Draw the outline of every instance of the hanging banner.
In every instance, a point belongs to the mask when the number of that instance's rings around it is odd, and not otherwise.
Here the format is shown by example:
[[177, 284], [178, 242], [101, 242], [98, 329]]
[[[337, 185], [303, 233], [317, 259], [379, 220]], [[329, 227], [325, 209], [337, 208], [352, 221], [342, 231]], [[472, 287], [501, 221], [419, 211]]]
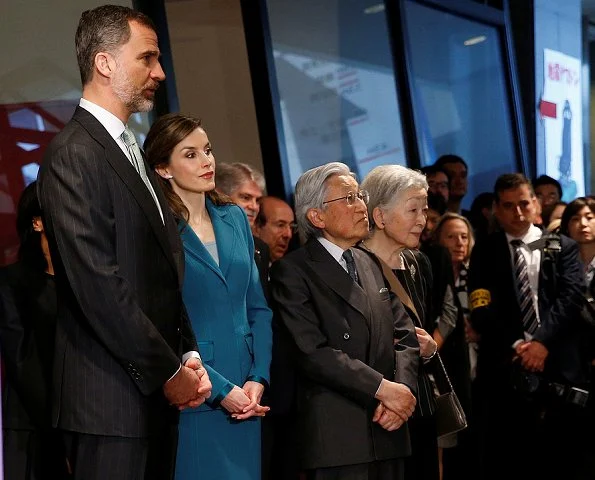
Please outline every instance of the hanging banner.
[[583, 151], [582, 118], [581, 63], [578, 59], [550, 49], [544, 49], [544, 83], [543, 96], [539, 106], [540, 114], [544, 122], [545, 138], [546, 174], [558, 180], [563, 188], [563, 201], [569, 202], [585, 193]]

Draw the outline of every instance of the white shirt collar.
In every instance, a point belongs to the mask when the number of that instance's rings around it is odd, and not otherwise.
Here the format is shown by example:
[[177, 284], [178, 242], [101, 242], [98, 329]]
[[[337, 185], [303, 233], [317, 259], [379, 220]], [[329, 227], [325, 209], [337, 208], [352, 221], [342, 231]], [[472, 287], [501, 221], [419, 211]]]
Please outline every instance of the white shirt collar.
[[514, 240], [521, 240], [524, 244], [528, 245], [528, 244], [541, 238], [543, 231], [534, 225], [531, 225], [529, 229], [525, 235], [521, 237], [516, 237], [505, 233], [508, 244], [509, 243]]
[[93, 115], [104, 127], [113, 139], [117, 140], [124, 131], [126, 127], [124, 123], [117, 117], [107, 110], [92, 102], [83, 98], [82, 97], [78, 105]]
[[342, 265], [344, 264], [344, 260], [342, 257], [342, 255], [345, 250], [330, 241], [322, 236], [317, 237], [317, 239], [322, 246], [329, 252], [334, 259]]

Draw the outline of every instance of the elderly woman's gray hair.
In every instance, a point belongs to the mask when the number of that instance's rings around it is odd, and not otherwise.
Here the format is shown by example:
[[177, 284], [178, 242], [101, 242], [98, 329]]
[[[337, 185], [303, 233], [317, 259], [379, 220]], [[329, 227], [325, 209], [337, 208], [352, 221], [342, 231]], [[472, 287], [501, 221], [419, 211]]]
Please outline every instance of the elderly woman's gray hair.
[[337, 175], [349, 175], [355, 178], [355, 174], [351, 172], [348, 166], [339, 162], [333, 162], [311, 169], [302, 174], [296, 183], [294, 200], [296, 216], [296, 220], [301, 241], [304, 243], [311, 238], [315, 238], [321, 236], [321, 230], [313, 225], [308, 219], [306, 215], [309, 209], [315, 208], [320, 209], [324, 207], [323, 203], [325, 199], [327, 191], [327, 180], [331, 177]]
[[240, 186], [247, 181], [254, 181], [263, 192], [265, 191], [265, 180], [262, 174], [245, 163], [236, 162], [234, 163], [218, 163], [216, 167], [215, 182], [217, 189], [230, 197]]
[[425, 176], [419, 172], [400, 165], [382, 165], [371, 170], [364, 179], [361, 185], [361, 189], [369, 191], [369, 201], [367, 206], [370, 225], [370, 229], [374, 228], [373, 212], [376, 207], [383, 211], [390, 210], [398, 201], [403, 193], [411, 188], [428, 190], [428, 184]]

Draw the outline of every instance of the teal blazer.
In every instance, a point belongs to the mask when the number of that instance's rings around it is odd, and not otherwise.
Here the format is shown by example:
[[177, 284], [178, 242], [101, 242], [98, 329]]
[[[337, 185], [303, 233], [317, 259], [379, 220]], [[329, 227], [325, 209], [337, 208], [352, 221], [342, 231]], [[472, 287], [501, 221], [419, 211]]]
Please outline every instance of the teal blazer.
[[191, 228], [181, 223], [180, 228], [185, 254], [185, 273], [183, 285], [183, 298], [198, 342], [199, 350], [213, 386], [211, 397], [199, 409], [185, 409], [189, 412], [216, 409], [235, 384], [241, 388], [246, 381], [253, 380], [268, 385], [272, 346], [271, 311], [267, 306], [254, 257], [254, 247], [252, 234], [245, 213], [236, 205], [217, 206], [207, 199], [206, 204], [214, 229], [219, 259], [219, 266]]

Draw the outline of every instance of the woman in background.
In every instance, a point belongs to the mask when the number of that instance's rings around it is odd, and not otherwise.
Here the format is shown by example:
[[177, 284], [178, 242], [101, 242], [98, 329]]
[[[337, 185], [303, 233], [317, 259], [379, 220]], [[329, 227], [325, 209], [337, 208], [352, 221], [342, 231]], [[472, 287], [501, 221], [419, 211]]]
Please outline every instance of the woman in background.
[[443, 448], [443, 476], [445, 480], [456, 479], [475, 478], [478, 458], [473, 448], [472, 403], [472, 381], [475, 377], [478, 351], [478, 336], [470, 327], [468, 318], [469, 314], [467, 283], [467, 275], [471, 253], [474, 245], [474, 231], [468, 219], [460, 215], [448, 212], [439, 221], [434, 232], [435, 242], [449, 250], [454, 278], [455, 302], [458, 311], [456, 326], [442, 348], [440, 353], [462, 406], [468, 417], [470, 427], [464, 431], [442, 438], [439, 443]]
[[56, 293], [53, 275], [54, 271], [44, 230], [35, 181], [22, 192], [17, 209], [17, 231], [20, 241], [18, 262], [0, 270], [0, 347], [6, 376], [2, 391], [3, 401], [2, 405], [4, 460], [4, 478], [8, 480], [57, 479], [66, 478], [67, 465], [64, 447], [60, 435], [51, 426], [50, 405], [55, 332], [57, 313]]
[[185, 254], [185, 272], [183, 286], [183, 297], [198, 343], [201, 355], [212, 384], [212, 393], [203, 406], [182, 411], [176, 469], [176, 480], [204, 479], [259, 480], [261, 476], [260, 419], [269, 409], [259, 404], [268, 381], [272, 342], [271, 325], [271, 312], [267, 306], [254, 258], [254, 245], [248, 221], [242, 209], [215, 191], [215, 160], [209, 139], [198, 118], [179, 114], [168, 114], [157, 120], [149, 132], [144, 145], [149, 164], [159, 175], [160, 184], [179, 223]]
[[[432, 273], [429, 261], [425, 255], [416, 249], [426, 222], [428, 184], [423, 174], [398, 165], [385, 165], [374, 168], [363, 180], [361, 188], [369, 192], [368, 215], [371, 230], [369, 238], [362, 242], [362, 247], [372, 253], [390, 269], [406, 293], [411, 302], [402, 301], [416, 328], [422, 360], [428, 361], [434, 356], [438, 347], [428, 330], [434, 332], [436, 315], [431, 297]], [[439, 476], [437, 435], [434, 415], [435, 407], [433, 388], [421, 361], [418, 377], [418, 403], [414, 414], [408, 421], [412, 445], [412, 456], [407, 458], [405, 464], [405, 478], [412, 480], [437, 480]]]
[[[560, 233], [568, 236], [578, 243], [580, 256], [584, 267], [584, 282], [585, 298], [595, 299], [595, 197], [580, 197], [567, 204], [561, 219]], [[583, 314], [584, 326], [586, 330], [583, 347], [586, 362], [590, 363], [590, 373], [591, 391], [588, 401], [588, 412], [589, 432], [584, 440], [588, 444], [584, 450], [585, 454], [582, 459], [577, 459], [577, 464], [581, 466], [573, 479], [587, 480], [595, 478], [595, 457], [592, 452], [595, 451], [595, 440], [592, 433], [595, 428], [595, 397], [594, 393], [595, 379], [595, 319], [593, 313], [595, 309], [595, 301], [589, 309], [584, 307]]]

